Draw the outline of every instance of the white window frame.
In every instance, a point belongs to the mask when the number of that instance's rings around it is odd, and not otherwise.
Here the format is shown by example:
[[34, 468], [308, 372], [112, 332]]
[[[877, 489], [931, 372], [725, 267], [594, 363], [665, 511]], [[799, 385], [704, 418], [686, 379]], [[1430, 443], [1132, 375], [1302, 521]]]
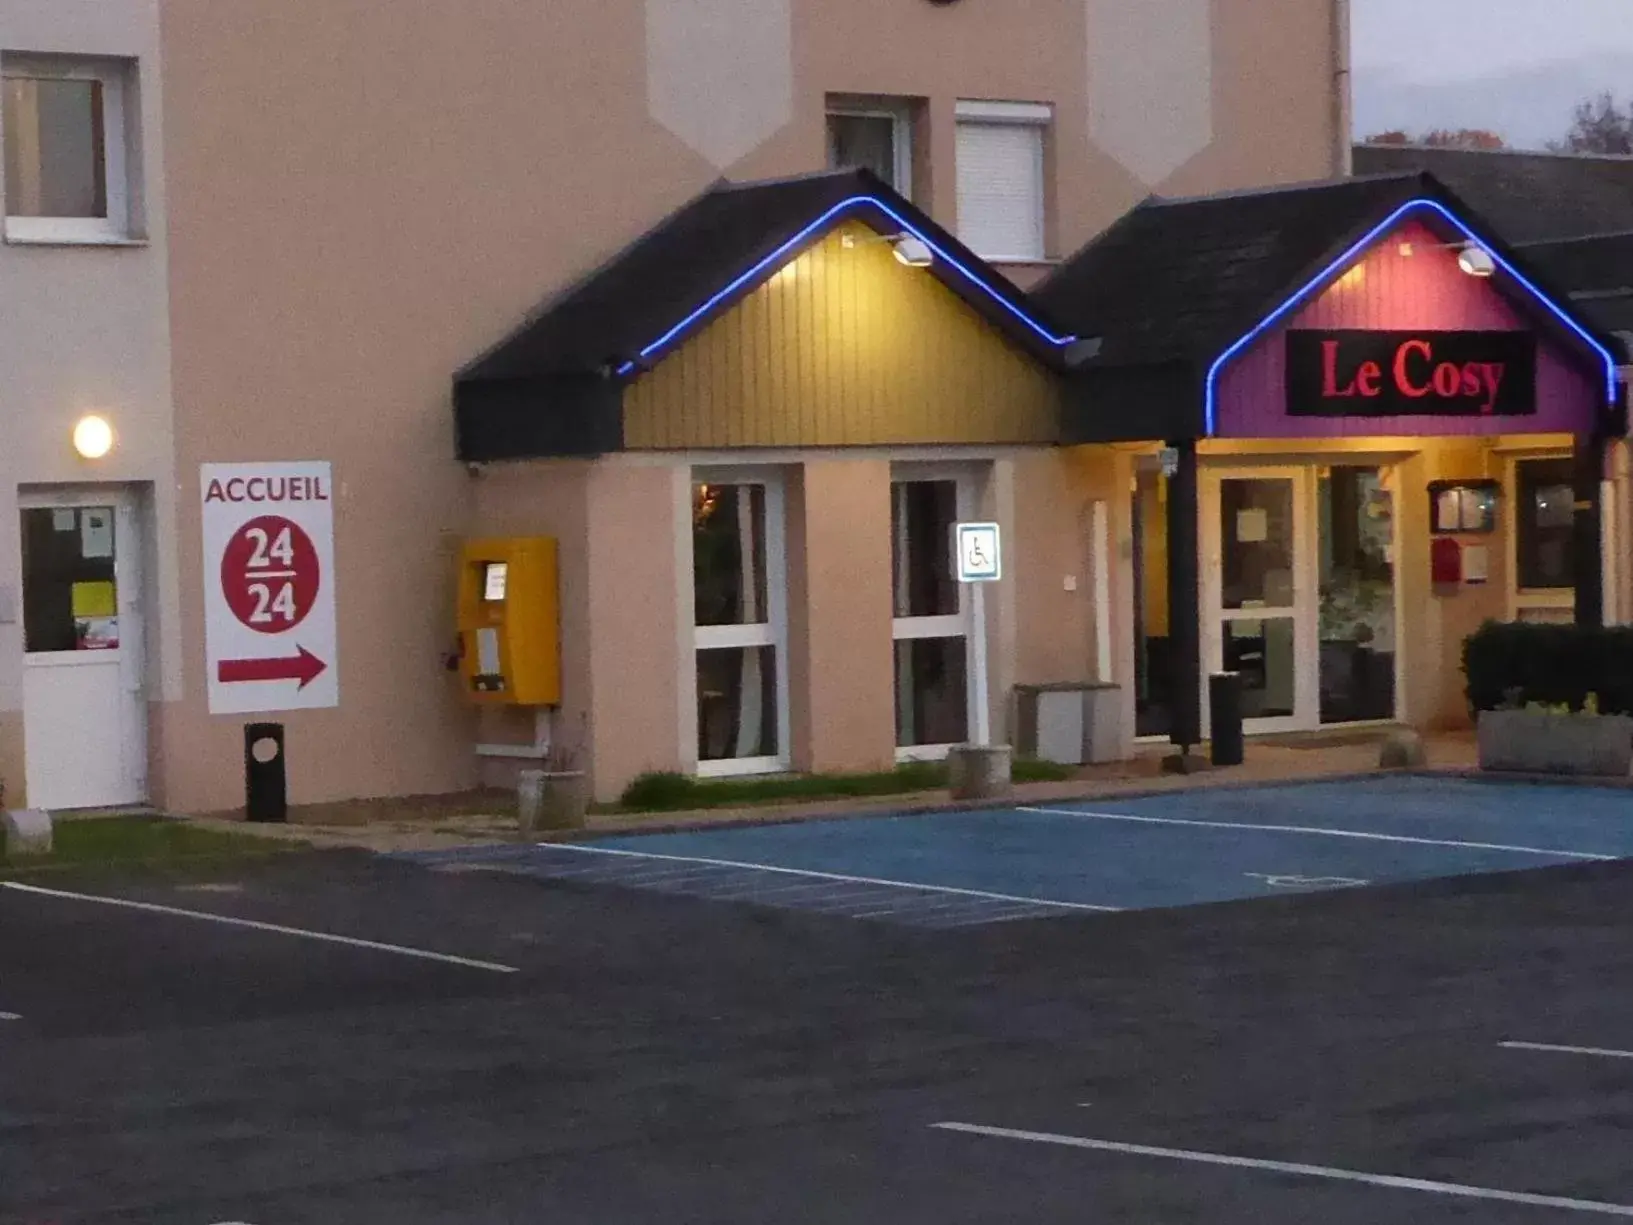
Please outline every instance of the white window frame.
[[[1048, 253], [1048, 212], [1049, 192], [1046, 142], [1048, 132], [1054, 121], [1054, 107], [1047, 103], [960, 99], [955, 104], [955, 126], [1020, 126], [1038, 130], [1038, 162], [1037, 167], [1038, 213], [1035, 219], [1039, 242], [1037, 251], [1024, 253], [975, 251], [990, 263], [1032, 265], [1051, 263]], [[955, 167], [955, 182], [961, 190], [961, 167]]]
[[[958, 611], [950, 615], [892, 617], [892, 649], [894, 669], [894, 643], [919, 639], [962, 638], [965, 650], [966, 710], [966, 729], [972, 727], [976, 697], [971, 642], [973, 631], [972, 605], [969, 584], [959, 583], [957, 587]], [[891, 500], [894, 507], [896, 485], [923, 482], [953, 482], [956, 487], [956, 517], [960, 522], [976, 519], [978, 504], [977, 473], [966, 465], [894, 464], [891, 473]], [[896, 745], [895, 756], [897, 763], [944, 760], [957, 744]], [[900, 700], [893, 686], [892, 707]], [[891, 582], [893, 588], [897, 577], [892, 566]], [[895, 592], [891, 593], [893, 608]]]
[[899, 195], [911, 200], [913, 195], [913, 168], [912, 115], [910, 106], [904, 103], [896, 105], [881, 101], [877, 103], [830, 103], [824, 111], [825, 138], [828, 118], [841, 117], [890, 120], [892, 127], [893, 181], [889, 184]]
[[[107, 214], [103, 217], [19, 217], [9, 215], [9, 184], [0, 183], [6, 199], [5, 240], [13, 244], [120, 245], [132, 242], [131, 185], [131, 156], [127, 118], [127, 95], [131, 69], [128, 61], [11, 53], [0, 53], [0, 75], [42, 79], [98, 81], [102, 87], [104, 139], [104, 172]], [[10, 121], [0, 112], [0, 124]]]
[[[765, 491], [765, 545], [767, 621], [750, 625], [692, 626], [692, 650], [684, 655], [681, 692], [690, 694], [689, 750], [697, 777], [727, 777], [787, 772], [791, 768], [790, 701], [789, 681], [786, 480], [781, 470], [757, 468], [693, 468], [686, 484], [682, 523], [691, 524], [693, 491], [698, 484], [723, 485], [761, 485]], [[758, 647], [772, 646], [776, 679], [777, 752], [771, 755], [708, 760], [699, 758], [696, 719], [698, 696], [698, 654], [701, 650]], [[691, 531], [687, 530], [682, 572], [690, 606], [695, 576]]]

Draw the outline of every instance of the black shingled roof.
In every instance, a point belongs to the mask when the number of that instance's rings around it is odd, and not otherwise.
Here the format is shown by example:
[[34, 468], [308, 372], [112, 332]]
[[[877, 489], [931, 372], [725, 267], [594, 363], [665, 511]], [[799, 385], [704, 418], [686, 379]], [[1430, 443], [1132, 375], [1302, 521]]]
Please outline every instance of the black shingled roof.
[[1354, 171], [1359, 175], [1428, 171], [1475, 209], [1511, 243], [1564, 239], [1633, 229], [1633, 157], [1573, 155], [1539, 152], [1361, 144], [1353, 148]]
[[1179, 199], [1150, 198], [1132, 210], [1034, 289], [1033, 301], [1084, 339], [1101, 338], [1096, 365], [1147, 364], [1177, 359], [1211, 361], [1318, 271], [1399, 205], [1424, 194], [1440, 194], [1431, 180], [1416, 174], [1339, 180], [1276, 189]]
[[[593, 454], [622, 448], [621, 367], [750, 268], [769, 257], [838, 203], [860, 195], [880, 199], [978, 276], [1002, 302], [1035, 317], [1038, 313], [1024, 295], [914, 206], [865, 169], [848, 169], [752, 183], [717, 183], [574, 284], [547, 299], [521, 327], [455, 375], [454, 399], [460, 458], [470, 460], [553, 454]], [[1043, 361], [1058, 365], [1060, 355], [996, 301], [938, 259], [928, 270], [1006, 336]], [[874, 205], [859, 205], [842, 214], [889, 235], [903, 228]], [[769, 267], [758, 280], [744, 283], [714, 307], [724, 311], [776, 270]]]
[[1633, 344], [1633, 227], [1623, 232], [1562, 241], [1521, 245], [1519, 249], [1522, 255], [1547, 272], [1555, 282], [1569, 287], [1577, 308], [1602, 329], [1623, 334], [1623, 340]]
[[[1417, 198], [1436, 199], [1563, 305], [1569, 296], [1528, 260], [1509, 249], [1489, 224], [1428, 173], [1411, 173], [1349, 178], [1271, 189], [1180, 199], [1151, 198], [1135, 208], [1058, 269], [1032, 293], [1041, 309], [1083, 338], [1069, 399], [1066, 435], [1072, 441], [1189, 437], [1201, 432], [1203, 378], [1213, 361], [1404, 203]], [[1592, 320], [1579, 309], [1579, 319], [1592, 329]]]

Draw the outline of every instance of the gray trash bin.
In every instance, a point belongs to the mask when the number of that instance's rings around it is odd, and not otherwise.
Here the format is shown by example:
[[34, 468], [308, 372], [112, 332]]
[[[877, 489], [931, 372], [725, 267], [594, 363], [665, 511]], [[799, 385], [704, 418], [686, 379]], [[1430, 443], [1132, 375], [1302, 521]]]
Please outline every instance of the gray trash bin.
[[1120, 760], [1126, 755], [1126, 737], [1123, 733], [1120, 688], [1114, 684], [1102, 682], [1061, 682], [1015, 686], [1017, 706], [1017, 749], [1020, 756], [1070, 765], [1092, 764]]

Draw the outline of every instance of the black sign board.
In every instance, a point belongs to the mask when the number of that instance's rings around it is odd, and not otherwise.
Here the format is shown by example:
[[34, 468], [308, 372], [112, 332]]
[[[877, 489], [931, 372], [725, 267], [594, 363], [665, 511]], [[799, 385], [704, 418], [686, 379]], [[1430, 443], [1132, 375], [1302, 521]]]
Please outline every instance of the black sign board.
[[1289, 330], [1286, 335], [1286, 411], [1289, 416], [1524, 416], [1536, 413], [1536, 338], [1523, 331], [1429, 331]]

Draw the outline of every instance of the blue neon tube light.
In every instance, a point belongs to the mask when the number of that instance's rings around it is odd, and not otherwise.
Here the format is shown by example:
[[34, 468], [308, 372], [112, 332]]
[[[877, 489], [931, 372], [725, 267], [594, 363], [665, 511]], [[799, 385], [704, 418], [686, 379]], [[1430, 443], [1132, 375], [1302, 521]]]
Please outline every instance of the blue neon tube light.
[[616, 370], [620, 377], [627, 375], [682, 336], [743, 288], [781, 265], [833, 220], [845, 212], [867, 206], [876, 208], [929, 248], [937, 259], [956, 270], [1046, 344], [1062, 349], [1078, 340], [1076, 336], [1057, 336], [1030, 315], [1002, 296], [984, 279], [921, 230], [883, 199], [869, 195], [856, 195], [838, 202], [772, 252], [726, 285], [639, 352], [636, 359], [622, 363]]
[[1469, 241], [1485, 249], [1499, 268], [1520, 285], [1603, 360], [1606, 380], [1606, 405], [1616, 404], [1617, 365], [1614, 355], [1548, 296], [1439, 201], [1428, 198], [1417, 198], [1403, 204], [1219, 356], [1208, 372], [1205, 390], [1205, 430], [1208, 437], [1215, 435], [1218, 381], [1224, 367], [1311, 297], [1411, 212], [1424, 208], [1438, 213]]

